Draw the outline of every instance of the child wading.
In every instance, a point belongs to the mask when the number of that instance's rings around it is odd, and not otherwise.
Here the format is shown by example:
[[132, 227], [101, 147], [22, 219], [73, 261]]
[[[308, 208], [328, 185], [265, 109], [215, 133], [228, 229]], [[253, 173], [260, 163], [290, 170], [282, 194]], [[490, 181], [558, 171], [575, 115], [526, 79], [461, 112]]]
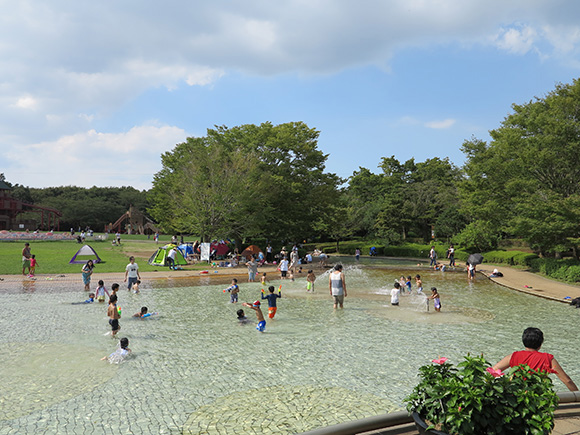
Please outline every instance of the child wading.
[[96, 290], [96, 296], [97, 300], [101, 303], [105, 301], [105, 294], [110, 297], [109, 293], [105, 287], [104, 285], [104, 281], [103, 280], [99, 280], [98, 282], [98, 286]]
[[116, 350], [108, 356], [103, 357], [101, 360], [106, 360], [112, 364], [119, 364], [131, 353], [131, 349], [128, 348], [129, 342], [128, 338], [121, 338], [121, 339]]
[[314, 284], [316, 279], [316, 275], [314, 273], [312, 269], [308, 270], [308, 271], [306, 279], [307, 279], [307, 287], [306, 287], [308, 292], [314, 292]]
[[428, 297], [428, 299], [432, 299], [434, 303], [434, 307], [437, 312], [439, 312], [441, 308], [440, 296], [435, 286], [431, 288], [432, 294], [432, 295]]
[[242, 305], [251, 309], [255, 311], [256, 313], [257, 318], [258, 322], [256, 329], [260, 332], [265, 332], [266, 322], [260, 307], [261, 303], [258, 300], [251, 304], [244, 302]]
[[243, 324], [249, 323], [249, 319], [247, 319], [243, 310], [241, 309], [239, 309], [236, 314], [237, 314], [237, 319], [240, 325], [245, 325]]
[[268, 318], [273, 319], [275, 315], [277, 310], [277, 306], [276, 299], [281, 297], [281, 286], [279, 287], [278, 294], [274, 293], [275, 289], [274, 286], [269, 286], [269, 294], [265, 295], [262, 288], [262, 292], [261, 299], [268, 299]]
[[237, 303], [238, 301], [239, 287], [237, 284], [237, 279], [233, 278], [235, 279], [232, 279], [232, 284], [227, 288], [223, 290], [223, 292], [227, 292], [226, 291], [230, 293], [230, 303]]
[[109, 301], [109, 305], [107, 314], [109, 318], [109, 323], [112, 329], [111, 335], [114, 336], [117, 334], [120, 329], [119, 320], [121, 316], [118, 309], [117, 304], [117, 295], [112, 295]]

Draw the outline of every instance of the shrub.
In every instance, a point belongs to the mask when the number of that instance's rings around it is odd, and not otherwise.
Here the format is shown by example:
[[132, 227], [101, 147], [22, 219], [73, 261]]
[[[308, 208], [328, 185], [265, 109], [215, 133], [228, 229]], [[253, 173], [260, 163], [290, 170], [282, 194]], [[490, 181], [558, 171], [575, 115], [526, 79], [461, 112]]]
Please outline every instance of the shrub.
[[436, 428], [452, 435], [507, 434], [540, 434], [549, 433], [554, 426], [554, 412], [558, 403], [558, 398], [552, 387], [552, 383], [546, 372], [534, 372], [524, 365], [511, 368], [505, 374], [491, 368], [489, 363], [482, 357], [468, 357], [455, 368], [445, 358], [433, 359], [433, 363], [419, 368], [420, 382], [405, 400], [409, 412], [415, 412], [431, 424], [428, 429]]
[[570, 282], [579, 282], [580, 280], [580, 265], [572, 265], [574, 266], [569, 266], [567, 269], [566, 277], [565, 279]]

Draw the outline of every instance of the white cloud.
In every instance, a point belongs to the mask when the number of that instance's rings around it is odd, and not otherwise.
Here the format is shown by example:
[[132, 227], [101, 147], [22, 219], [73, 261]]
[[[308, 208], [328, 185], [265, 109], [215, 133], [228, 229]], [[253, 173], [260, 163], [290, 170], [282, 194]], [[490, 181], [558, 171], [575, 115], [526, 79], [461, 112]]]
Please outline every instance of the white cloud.
[[20, 97], [14, 105], [16, 107], [24, 109], [34, 109], [37, 107], [38, 103], [36, 99], [30, 96], [26, 96], [24, 97]]
[[548, 25], [542, 28], [543, 33], [549, 44], [551, 44], [556, 52], [562, 55], [568, 55], [574, 51], [578, 52], [580, 45], [580, 27], [576, 26], [558, 26], [556, 27]]
[[139, 189], [150, 189], [153, 175], [161, 169], [161, 154], [172, 149], [177, 144], [185, 141], [187, 135], [183, 130], [172, 126], [158, 126], [153, 124], [139, 126], [122, 133], [103, 133], [92, 130], [72, 135], [64, 136], [54, 141], [37, 143], [20, 146], [16, 149], [7, 150], [0, 155], [9, 168], [4, 170], [7, 178], [11, 182], [35, 187], [69, 185], [88, 187], [95, 185], [100, 186], [132, 186]]
[[529, 26], [525, 26], [522, 28], [502, 28], [495, 38], [495, 43], [499, 48], [515, 54], [525, 54], [533, 48], [536, 41], [537, 35], [536, 30]]
[[220, 69], [204, 68], [200, 68], [194, 72], [187, 75], [186, 82], [188, 85], [192, 86], [196, 85], [205, 86], [209, 85], [213, 83], [223, 76], [226, 73]]
[[[158, 115], [144, 114], [132, 106], [130, 115], [122, 111], [143, 95], [159, 89], [179, 90], [196, 85], [211, 88], [228, 74], [247, 74], [261, 77], [285, 74], [320, 75], [371, 65], [387, 70], [394, 55], [410, 48], [430, 48], [444, 45], [466, 49], [476, 46], [494, 46], [511, 54], [536, 53], [544, 58], [553, 57], [578, 69], [580, 64], [580, 3], [573, 0], [525, 0], [473, 2], [462, 0], [315, 0], [292, 0], [277, 2], [263, 0], [194, 2], [182, 0], [162, 2], [144, 2], [136, 9], [133, 3], [105, 0], [94, 2], [0, 0], [3, 12], [0, 19], [0, 151], [32, 144], [43, 144], [34, 149], [54, 165], [70, 156], [53, 157], [59, 150], [78, 156], [78, 143], [83, 143], [91, 150], [97, 146], [105, 150], [116, 144], [115, 154], [123, 156], [123, 149], [135, 148], [130, 139], [132, 130], [117, 138], [106, 129], [128, 129], [133, 125], [142, 132], [144, 120]], [[450, 128], [453, 120], [427, 123], [428, 128]], [[84, 157], [71, 165], [87, 161]], [[27, 167], [38, 172], [40, 168]]]
[[425, 123], [425, 127], [433, 129], [447, 129], [451, 127], [456, 123], [456, 119], [444, 119], [446, 120], [438, 121], [432, 121]]

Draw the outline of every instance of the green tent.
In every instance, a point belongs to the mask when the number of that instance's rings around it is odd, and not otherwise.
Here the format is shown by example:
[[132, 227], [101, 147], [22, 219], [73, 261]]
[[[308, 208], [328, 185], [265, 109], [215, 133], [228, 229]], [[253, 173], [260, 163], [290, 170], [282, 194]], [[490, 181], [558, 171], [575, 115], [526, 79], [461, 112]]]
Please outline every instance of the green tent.
[[159, 248], [150, 258], [148, 262], [150, 265], [159, 266], [168, 266], [167, 260], [166, 260], [170, 250], [175, 247], [176, 251], [174, 260], [176, 265], [187, 265], [187, 262], [180, 251], [177, 246], [172, 244], [169, 244]]

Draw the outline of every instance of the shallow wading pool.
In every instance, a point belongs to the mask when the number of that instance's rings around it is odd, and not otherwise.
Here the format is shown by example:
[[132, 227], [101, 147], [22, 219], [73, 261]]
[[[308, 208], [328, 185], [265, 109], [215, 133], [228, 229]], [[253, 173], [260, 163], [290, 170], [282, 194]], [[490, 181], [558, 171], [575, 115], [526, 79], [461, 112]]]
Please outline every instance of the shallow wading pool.
[[[306, 292], [305, 278], [282, 282], [283, 298], [279, 301], [276, 319], [268, 322], [264, 335], [256, 331], [253, 311], [245, 310], [252, 323], [244, 326], [237, 325], [235, 312], [241, 304], [229, 304], [229, 294], [221, 292], [228, 284], [189, 286], [185, 280], [148, 282], [137, 296], [122, 289], [119, 294], [123, 313], [119, 337], [128, 337], [134, 356], [118, 366], [98, 360], [113, 351], [117, 343], [107, 334], [106, 304], [70, 305], [86, 298], [79, 282], [42, 281], [15, 285], [0, 284], [0, 303], [2, 307], [0, 354], [0, 434], [47, 433], [70, 434], [135, 433], [243, 433], [294, 433], [404, 408], [402, 401], [416, 382], [417, 367], [436, 357], [445, 356], [457, 364], [466, 353], [484, 354], [491, 363], [521, 346], [521, 332], [529, 325], [543, 329], [546, 339], [543, 350], [553, 353], [576, 382], [580, 381], [574, 335], [579, 323], [579, 312], [564, 304], [513, 292], [478, 276], [476, 283], [468, 283], [463, 271], [441, 273], [398, 265], [382, 268], [375, 262], [372, 268], [345, 267], [348, 292], [344, 310], [333, 311], [326, 275], [318, 276], [314, 294]], [[388, 294], [396, 277], [421, 273], [426, 288], [438, 287], [443, 305], [441, 313], [427, 312], [424, 296], [401, 296], [401, 306], [392, 308]], [[260, 297], [260, 283], [241, 283], [240, 301], [252, 301]], [[144, 305], [161, 315], [143, 321], [129, 317]], [[564, 385], [554, 377], [556, 390], [565, 391]]]

